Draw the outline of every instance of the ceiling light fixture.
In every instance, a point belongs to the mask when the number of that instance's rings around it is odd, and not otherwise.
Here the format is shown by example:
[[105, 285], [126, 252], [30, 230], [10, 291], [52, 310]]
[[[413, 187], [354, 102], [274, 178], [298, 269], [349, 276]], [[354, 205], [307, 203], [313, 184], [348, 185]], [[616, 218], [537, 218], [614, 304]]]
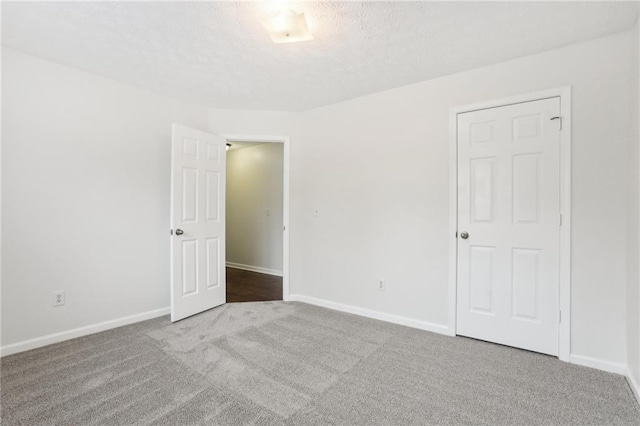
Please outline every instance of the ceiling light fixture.
[[298, 42], [312, 40], [313, 37], [308, 27], [304, 13], [297, 13], [293, 11], [287, 11], [268, 18], [263, 21], [263, 25], [274, 43], [285, 43]]

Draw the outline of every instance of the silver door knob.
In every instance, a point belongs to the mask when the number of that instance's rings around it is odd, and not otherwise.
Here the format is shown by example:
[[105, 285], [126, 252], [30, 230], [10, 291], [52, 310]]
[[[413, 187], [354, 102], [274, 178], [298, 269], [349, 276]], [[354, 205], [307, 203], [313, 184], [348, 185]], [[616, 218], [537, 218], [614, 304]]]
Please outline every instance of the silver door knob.
[[180, 229], [176, 229], [175, 234], [177, 235], [181, 235], [185, 232], [184, 231]]
[[470, 235], [466, 232], [462, 232], [460, 235], [461, 238], [463, 239], [467, 239], [469, 236]]

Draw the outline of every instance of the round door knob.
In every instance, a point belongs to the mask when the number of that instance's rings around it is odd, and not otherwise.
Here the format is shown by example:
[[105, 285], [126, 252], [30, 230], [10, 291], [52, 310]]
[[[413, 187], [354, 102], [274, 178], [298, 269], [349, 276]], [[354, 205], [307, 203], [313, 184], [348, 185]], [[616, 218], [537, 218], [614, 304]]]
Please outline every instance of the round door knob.
[[176, 229], [175, 234], [177, 235], [181, 235], [185, 232], [184, 231], [180, 229]]
[[469, 236], [470, 235], [466, 232], [462, 232], [460, 235], [462, 239], [467, 239]]

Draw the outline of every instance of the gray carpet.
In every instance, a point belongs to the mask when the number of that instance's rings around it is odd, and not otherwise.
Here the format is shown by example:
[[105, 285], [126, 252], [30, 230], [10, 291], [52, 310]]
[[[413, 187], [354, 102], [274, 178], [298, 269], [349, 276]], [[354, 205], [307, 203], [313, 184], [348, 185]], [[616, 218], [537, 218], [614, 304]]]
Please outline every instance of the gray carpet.
[[229, 304], [174, 324], [164, 317], [3, 358], [1, 362], [1, 425], [64, 424], [68, 425], [201, 424], [230, 425], [407, 425], [430, 424], [523, 425], [548, 424], [569, 425], [640, 425], [640, 410], [624, 377], [557, 361], [551, 357], [464, 338], [453, 338], [354, 316], [299, 303], [263, 302]]

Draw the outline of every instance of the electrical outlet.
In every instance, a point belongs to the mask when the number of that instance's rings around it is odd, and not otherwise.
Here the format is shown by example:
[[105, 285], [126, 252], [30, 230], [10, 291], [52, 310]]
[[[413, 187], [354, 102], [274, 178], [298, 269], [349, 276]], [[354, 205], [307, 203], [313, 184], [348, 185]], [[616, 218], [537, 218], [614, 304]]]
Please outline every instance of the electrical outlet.
[[378, 282], [378, 290], [383, 291], [385, 290], [385, 280], [383, 279], [379, 279]]
[[54, 307], [59, 306], [61, 306], [65, 304], [65, 292], [63, 291], [54, 291], [53, 294], [53, 305]]

